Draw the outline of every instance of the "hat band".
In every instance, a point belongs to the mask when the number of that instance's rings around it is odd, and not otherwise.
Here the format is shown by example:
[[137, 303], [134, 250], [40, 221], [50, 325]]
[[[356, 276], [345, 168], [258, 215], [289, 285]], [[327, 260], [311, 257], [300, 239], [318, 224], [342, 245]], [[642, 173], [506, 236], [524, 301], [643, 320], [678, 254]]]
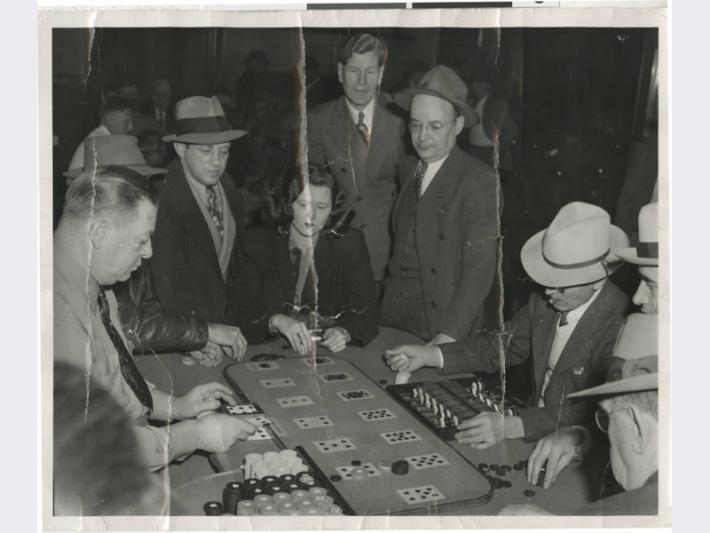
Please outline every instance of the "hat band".
[[658, 259], [658, 242], [639, 242], [637, 246], [637, 255], [639, 258]]
[[595, 258], [585, 261], [575, 263], [563, 264], [557, 263], [553, 261], [546, 257], [543, 250], [543, 257], [547, 263], [556, 268], [564, 270], [569, 270], [581, 268], [593, 265], [600, 262], [610, 253], [610, 249], [603, 253], [603, 254]]
[[220, 116], [179, 119], [175, 121], [178, 135], [182, 135], [196, 133], [218, 133], [231, 130], [231, 126], [225, 116], [221, 115]]

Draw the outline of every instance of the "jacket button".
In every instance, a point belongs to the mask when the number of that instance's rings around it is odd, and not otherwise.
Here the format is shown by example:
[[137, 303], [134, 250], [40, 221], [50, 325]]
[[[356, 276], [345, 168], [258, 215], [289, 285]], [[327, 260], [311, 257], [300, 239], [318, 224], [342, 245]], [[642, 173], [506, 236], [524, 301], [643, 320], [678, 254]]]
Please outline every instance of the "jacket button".
[[436, 309], [437, 305], [436, 306], [436, 302], [432, 301], [431, 304], [432, 309]]
[[357, 202], [361, 202], [362, 200], [362, 196], [358, 195], [355, 197], [355, 201]]
[[436, 269], [432, 267], [430, 270], [431, 273], [433, 274], [437, 274], [437, 270]]
[[342, 173], [346, 173], [347, 171], [345, 167], [341, 167], [340, 169]]

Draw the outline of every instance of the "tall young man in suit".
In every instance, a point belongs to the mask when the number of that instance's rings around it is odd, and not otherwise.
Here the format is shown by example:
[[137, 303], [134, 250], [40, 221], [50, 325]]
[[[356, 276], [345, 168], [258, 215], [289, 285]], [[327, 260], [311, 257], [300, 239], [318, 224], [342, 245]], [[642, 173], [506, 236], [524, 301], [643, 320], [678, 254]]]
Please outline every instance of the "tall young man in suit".
[[169, 165], [159, 206], [153, 242], [154, 253], [150, 265], [158, 298], [169, 315], [194, 315], [208, 322], [224, 323], [227, 311], [227, 294], [226, 279], [236, 239], [244, 227], [244, 214], [242, 196], [225, 172], [232, 141], [245, 135], [247, 131], [231, 129], [217, 97], [194, 96], [176, 103], [176, 133], [162, 138], [167, 142], [173, 142], [178, 157]]
[[448, 67], [437, 65], [424, 75], [419, 84], [395, 94], [395, 102], [410, 113], [409, 130], [417, 157], [409, 157], [403, 162], [401, 171], [403, 186], [393, 211], [394, 244], [380, 310], [381, 324], [407, 330], [425, 340], [437, 343], [465, 339], [480, 321], [483, 303], [491, 288], [494, 275], [498, 229], [497, 181], [493, 170], [458, 148], [455, 141], [465, 125], [472, 125], [477, 120], [474, 112], [466, 102], [467, 88], [461, 78]]
[[362, 33], [352, 36], [339, 51], [337, 70], [339, 80], [343, 88], [343, 96], [310, 109], [307, 120], [308, 156], [309, 164], [315, 166], [328, 166], [344, 196], [344, 208], [356, 212], [351, 225], [363, 232], [369, 253], [373, 272], [376, 282], [383, 282], [391, 248], [390, 216], [397, 193], [398, 163], [404, 152], [404, 121], [386, 108], [386, 99], [378, 94], [387, 56], [387, 49], [383, 41], [369, 34]]
[[529, 238], [521, 252], [522, 264], [530, 277], [544, 288], [544, 295], [537, 293], [506, 324], [502, 333], [484, 332], [473, 335], [464, 341], [433, 346], [399, 346], [387, 351], [388, 364], [396, 371], [413, 371], [423, 366], [439, 367], [446, 373], [472, 371], [495, 372], [503, 366], [515, 365], [531, 359], [532, 394], [525, 408], [518, 409], [517, 413], [503, 416], [495, 412], [482, 413], [460, 424], [456, 439], [481, 449], [492, 446], [507, 438], [523, 438], [533, 442], [560, 426], [585, 424], [589, 413], [589, 402], [566, 402], [567, 394], [604, 382], [610, 362], [614, 343], [627, 311], [628, 299], [608, 278], [620, 263], [612, 252], [628, 246], [628, 240], [623, 231], [610, 224], [609, 216], [602, 208], [576, 201], [563, 207], [548, 228]]

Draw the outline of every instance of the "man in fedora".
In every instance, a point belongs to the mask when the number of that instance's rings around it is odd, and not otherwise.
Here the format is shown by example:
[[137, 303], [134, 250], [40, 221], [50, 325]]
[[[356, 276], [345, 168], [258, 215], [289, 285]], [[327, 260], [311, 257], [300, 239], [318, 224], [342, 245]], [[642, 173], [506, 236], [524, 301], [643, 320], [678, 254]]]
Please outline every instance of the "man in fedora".
[[361, 33], [352, 36], [339, 50], [337, 72], [343, 91], [343, 96], [317, 106], [308, 112], [307, 122], [308, 158], [311, 165], [328, 167], [344, 196], [344, 209], [354, 211], [355, 215], [352, 225], [363, 232], [368, 250], [375, 280], [380, 286], [384, 279], [392, 242], [390, 219], [397, 192], [398, 165], [404, 153], [404, 121], [387, 109], [385, 99], [379, 92], [387, 57], [387, 48], [382, 40], [370, 34]]
[[529, 276], [544, 288], [544, 295], [537, 293], [505, 325], [503, 333], [485, 332], [476, 334], [463, 341], [435, 346], [399, 346], [387, 351], [387, 361], [393, 370], [411, 372], [423, 366], [441, 367], [444, 373], [473, 372], [497, 372], [502, 365], [512, 366], [530, 359], [532, 394], [526, 406], [511, 415], [501, 416], [497, 413], [483, 413], [460, 424], [457, 439], [478, 448], [487, 448], [507, 438], [523, 438], [533, 442], [560, 426], [582, 424], [587, 420], [588, 406], [583, 402], [571, 404], [565, 400], [569, 393], [604, 382], [614, 342], [627, 310], [628, 298], [607, 277], [619, 266], [613, 251], [628, 246], [628, 240], [623, 231], [610, 224], [609, 215], [599, 207], [576, 201], [563, 207], [548, 228], [529, 238], [521, 252], [522, 263]]
[[[655, 355], [657, 349], [658, 325], [657, 317], [658, 311], [658, 203], [651, 203], [641, 208], [638, 219], [639, 239], [637, 246], [621, 249], [616, 252], [617, 256], [629, 263], [638, 265], [641, 281], [633, 299], [634, 304], [640, 307], [641, 312], [650, 316], [642, 321], [646, 329], [645, 335]], [[590, 446], [591, 436], [582, 425], [572, 427], [562, 427], [538, 441], [528, 461], [527, 475], [530, 482], [537, 485], [539, 476], [544, 472], [543, 487], [548, 488], [555, 482], [560, 472], [574, 460], [581, 460]], [[607, 381], [618, 380], [623, 373], [623, 367], [630, 355], [624, 350], [619, 351], [617, 342], [607, 373]], [[631, 315], [627, 320], [627, 326], [636, 315]]]
[[[117, 283], [112, 289], [118, 302], [118, 313], [124, 333], [132, 346], [133, 353], [159, 352], [164, 351], [191, 352], [195, 361], [204, 366], [214, 366], [221, 361], [223, 354], [239, 359], [246, 351], [246, 341], [238, 328], [221, 324], [210, 324], [193, 315], [174, 316], [166, 314], [156, 296], [150, 269], [143, 263], [132, 274], [129, 280]], [[85, 141], [84, 168], [67, 171], [63, 174], [72, 180], [87, 171], [95, 172], [107, 167], [118, 167], [129, 168], [147, 179], [153, 176], [166, 173], [167, 169], [148, 166], [138, 148], [136, 138], [128, 135], [110, 135], [90, 138]]]
[[[229, 416], [209, 413], [219, 407], [222, 400], [234, 406], [235, 400], [230, 389], [219, 383], [205, 383], [180, 396], [162, 391], [146, 382], [136, 365], [130, 350], [130, 343], [119, 320], [116, 299], [112, 289], [115, 284], [126, 280], [152, 252], [151, 237], [155, 224], [157, 208], [157, 196], [150, 183], [141, 175], [126, 167], [109, 166], [86, 172], [75, 179], [67, 191], [63, 212], [54, 236], [54, 337], [54, 361], [74, 364], [84, 371], [87, 378], [87, 393], [91, 382], [103, 386], [133, 421], [138, 444], [147, 466], [157, 469], [177, 458], [201, 449], [211, 452], [227, 452], [238, 438], [244, 439], [256, 430], [252, 425]], [[163, 422], [163, 426], [152, 425], [153, 421]], [[110, 440], [114, 435], [102, 435]]]
[[446, 66], [438, 65], [427, 72], [416, 86], [402, 90], [395, 95], [395, 102], [409, 112], [409, 131], [417, 157], [411, 156], [402, 163], [400, 180], [403, 184], [393, 212], [394, 243], [381, 305], [381, 324], [410, 331], [422, 339], [436, 343], [466, 339], [480, 322], [483, 303], [490, 291], [494, 276], [498, 230], [497, 179], [491, 169], [457, 147], [456, 140], [464, 127], [474, 124], [477, 120], [474, 112], [466, 102], [467, 88], [459, 76]]
[[[581, 516], [608, 515], [658, 515], [658, 464], [659, 458], [658, 429], [658, 336], [653, 334], [656, 330], [655, 317], [651, 315], [635, 314], [629, 316], [613, 352], [624, 361], [620, 379], [568, 395], [570, 402], [586, 401], [590, 398], [599, 398], [599, 407], [594, 416], [599, 430], [608, 434], [610, 459], [614, 476], [625, 491], [598, 500], [573, 513]], [[512, 515], [534, 515], [551, 514], [534, 505], [512, 505], [503, 509], [501, 514]]]
[[169, 165], [161, 198], [153, 241], [153, 256], [149, 262], [158, 297], [167, 313], [175, 315], [193, 315], [211, 323], [225, 323], [227, 304], [226, 276], [233, 253], [234, 244], [244, 225], [243, 199], [225, 170], [230, 152], [231, 142], [245, 135], [247, 131], [231, 129], [217, 97], [192, 96], [176, 103], [175, 133], [162, 138], [167, 142], [172, 142], [178, 157]]

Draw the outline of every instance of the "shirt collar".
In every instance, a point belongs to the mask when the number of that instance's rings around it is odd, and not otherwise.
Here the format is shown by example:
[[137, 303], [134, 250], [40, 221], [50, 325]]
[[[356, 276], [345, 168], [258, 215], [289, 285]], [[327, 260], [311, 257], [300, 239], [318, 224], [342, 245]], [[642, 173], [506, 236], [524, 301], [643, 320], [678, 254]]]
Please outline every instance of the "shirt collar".
[[427, 164], [427, 168], [426, 175], [435, 175], [444, 163], [450, 154], [447, 155], [440, 159], [434, 162]]
[[346, 97], [344, 97], [347, 108], [352, 119], [355, 124], [357, 124], [359, 120], [359, 114], [361, 111], [364, 115], [364, 122], [367, 126], [370, 133], [372, 131], [372, 127], [374, 112], [375, 101], [375, 97], [361, 110], [354, 107]]
[[603, 284], [599, 289], [595, 291], [588, 301], [583, 304], [575, 309], [568, 312], [567, 319], [568, 323], [573, 322], [575, 323], [579, 321], [586, 311], [596, 299], [599, 295], [603, 288]]

